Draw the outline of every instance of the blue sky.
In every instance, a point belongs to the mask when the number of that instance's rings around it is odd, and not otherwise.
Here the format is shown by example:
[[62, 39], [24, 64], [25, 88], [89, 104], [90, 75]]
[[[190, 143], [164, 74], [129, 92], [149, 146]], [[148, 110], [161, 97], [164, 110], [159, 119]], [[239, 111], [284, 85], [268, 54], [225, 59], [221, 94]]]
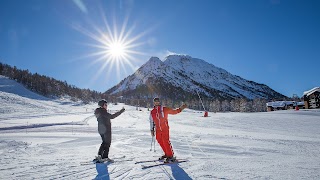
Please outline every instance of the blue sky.
[[[179, 0], [115, 0], [111, 1], [79, 0], [30, 0], [26, 1], [16, 0], [0, 0], [0, 61], [4, 63], [61, 80], [81, 88], [87, 88], [103, 92], [115, 85], [132, 73], [152, 56], [156, 56], [162, 59], [170, 53], [187, 54], [193, 57], [202, 59], [235, 75], [266, 85], [283, 94], [290, 97], [294, 94], [302, 96], [303, 92], [320, 85], [319, 75], [320, 59], [320, 1], [314, 0]], [[111, 37], [125, 37], [122, 42], [127, 42], [127, 56], [123, 59], [105, 55], [106, 50], [104, 46], [110, 42]]]

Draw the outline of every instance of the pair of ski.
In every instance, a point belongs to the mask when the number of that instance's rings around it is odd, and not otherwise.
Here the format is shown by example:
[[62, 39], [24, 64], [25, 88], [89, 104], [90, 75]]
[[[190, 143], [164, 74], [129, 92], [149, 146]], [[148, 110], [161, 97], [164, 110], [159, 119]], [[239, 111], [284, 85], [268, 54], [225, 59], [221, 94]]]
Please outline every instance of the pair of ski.
[[111, 160], [103, 160], [102, 158], [102, 161], [98, 161], [95, 159], [91, 161], [83, 162], [79, 163], [82, 165], [98, 164], [108, 164], [116, 162], [129, 161], [133, 161], [131, 160], [124, 159], [125, 157], [126, 156], [122, 156], [120, 157], [116, 157]]
[[[185, 162], [189, 161], [185, 159], [177, 159], [173, 162], [166, 162], [162, 160], [148, 160], [142, 161], [138, 161], [134, 164], [141, 164], [142, 168], [142, 169], [146, 169], [159, 166], [167, 165], [172, 164], [176, 164], [184, 162]], [[157, 164], [148, 165], [144, 164], [147, 163], [153, 163], [152, 162]]]
[[[148, 160], [138, 161], [134, 163], [137, 164], [141, 164], [142, 168], [142, 169], [146, 169], [159, 166], [172, 164], [176, 164], [189, 161], [186, 159], [177, 159], [173, 162], [164, 162], [164, 160]], [[83, 165], [98, 164], [107, 164], [119, 162], [128, 161], [132, 161], [132, 159], [125, 159], [125, 156], [121, 156], [123, 157], [117, 157], [113, 158], [114, 161], [110, 162], [112, 161], [98, 162], [93, 160], [93, 161], [82, 162], [79, 164]], [[157, 163], [151, 165], [146, 163]]]

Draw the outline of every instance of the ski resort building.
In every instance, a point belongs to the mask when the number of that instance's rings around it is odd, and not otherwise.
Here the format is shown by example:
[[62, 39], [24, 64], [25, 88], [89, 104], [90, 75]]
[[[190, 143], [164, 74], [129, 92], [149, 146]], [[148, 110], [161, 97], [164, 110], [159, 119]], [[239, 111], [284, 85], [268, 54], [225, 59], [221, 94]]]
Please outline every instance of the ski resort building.
[[305, 91], [303, 95], [304, 101], [304, 105], [306, 109], [311, 109], [320, 108], [320, 87], [316, 87], [308, 91]]
[[304, 102], [288, 101], [273, 101], [275, 102], [270, 102], [266, 103], [267, 109], [267, 111], [281, 110], [294, 109], [301, 109], [305, 108], [304, 106]]
[[266, 103], [267, 109], [267, 111], [281, 110], [285, 110], [288, 109], [293, 108], [293, 106], [295, 103], [295, 101], [273, 101], [275, 102], [270, 102]]

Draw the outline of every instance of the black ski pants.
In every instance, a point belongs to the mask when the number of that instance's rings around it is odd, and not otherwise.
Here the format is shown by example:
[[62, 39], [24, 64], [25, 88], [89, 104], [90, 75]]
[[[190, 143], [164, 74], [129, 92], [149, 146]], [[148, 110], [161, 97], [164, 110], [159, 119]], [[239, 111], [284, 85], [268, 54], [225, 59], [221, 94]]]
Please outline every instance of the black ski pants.
[[99, 149], [98, 155], [99, 155], [103, 158], [108, 158], [109, 150], [111, 143], [111, 133], [106, 133], [104, 134], [100, 134], [100, 135], [102, 139], [102, 143]]

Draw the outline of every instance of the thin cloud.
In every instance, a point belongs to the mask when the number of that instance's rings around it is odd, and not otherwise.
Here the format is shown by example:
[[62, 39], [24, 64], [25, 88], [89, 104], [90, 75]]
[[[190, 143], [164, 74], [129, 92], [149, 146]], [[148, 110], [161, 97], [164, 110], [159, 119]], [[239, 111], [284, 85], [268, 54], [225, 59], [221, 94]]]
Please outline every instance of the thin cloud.
[[87, 14], [87, 12], [88, 12], [86, 7], [84, 3], [83, 4], [82, 0], [73, 0], [73, 1], [78, 8], [84, 13]]

